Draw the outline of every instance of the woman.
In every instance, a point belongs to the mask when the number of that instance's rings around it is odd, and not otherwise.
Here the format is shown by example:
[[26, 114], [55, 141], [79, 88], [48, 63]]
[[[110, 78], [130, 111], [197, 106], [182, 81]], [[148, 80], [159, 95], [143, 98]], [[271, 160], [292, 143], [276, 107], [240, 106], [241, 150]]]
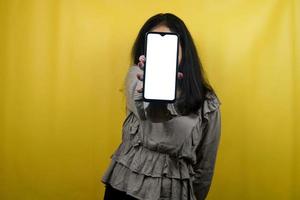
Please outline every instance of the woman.
[[[221, 104], [213, 89], [205, 78], [204, 72], [192, 38], [183, 21], [171, 13], [164, 14], [160, 13], [148, 19], [141, 29], [132, 48], [132, 60], [134, 64], [130, 68], [126, 77], [127, 116], [122, 126], [122, 142], [112, 156], [110, 164], [101, 181], [106, 184], [104, 199], [109, 200], [138, 199], [143, 200], [203, 200], [207, 196], [212, 180], [221, 131], [221, 115], [219, 107]], [[178, 86], [177, 97], [175, 103], [150, 103], [142, 101], [143, 81], [143, 69], [146, 59], [143, 54], [145, 35], [147, 31], [176, 32], [180, 35], [179, 60]]]

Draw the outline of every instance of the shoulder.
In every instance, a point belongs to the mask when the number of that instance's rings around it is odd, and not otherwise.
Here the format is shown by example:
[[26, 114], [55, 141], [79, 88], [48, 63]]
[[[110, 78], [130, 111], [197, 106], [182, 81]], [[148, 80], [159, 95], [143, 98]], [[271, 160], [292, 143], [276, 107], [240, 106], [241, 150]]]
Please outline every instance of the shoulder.
[[215, 92], [208, 91], [205, 96], [205, 99], [201, 109], [200, 108], [200, 112], [202, 109], [202, 113], [205, 118], [208, 118], [209, 113], [211, 113], [215, 111], [219, 111], [221, 103], [220, 99]]
[[209, 91], [208, 91], [205, 96], [205, 102], [208, 103], [212, 104], [216, 106], [220, 106], [222, 104], [219, 97], [218, 97], [216, 93]]

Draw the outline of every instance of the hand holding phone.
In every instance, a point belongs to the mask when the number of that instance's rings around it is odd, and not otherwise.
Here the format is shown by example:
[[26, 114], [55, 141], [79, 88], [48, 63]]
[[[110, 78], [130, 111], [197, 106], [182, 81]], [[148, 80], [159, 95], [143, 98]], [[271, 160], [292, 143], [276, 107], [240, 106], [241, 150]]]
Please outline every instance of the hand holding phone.
[[[145, 55], [140, 55], [139, 60], [139, 61], [138, 65], [141, 70], [144, 70], [144, 66], [145, 60], [146, 60]], [[140, 81], [143, 81], [144, 75], [143, 73], [139, 73], [138, 72], [137, 77]], [[182, 72], [178, 72], [177, 75], [178, 79], [182, 79], [183, 78], [183, 74]], [[137, 90], [137, 91], [141, 93], [143, 92], [143, 87], [142, 87]]]

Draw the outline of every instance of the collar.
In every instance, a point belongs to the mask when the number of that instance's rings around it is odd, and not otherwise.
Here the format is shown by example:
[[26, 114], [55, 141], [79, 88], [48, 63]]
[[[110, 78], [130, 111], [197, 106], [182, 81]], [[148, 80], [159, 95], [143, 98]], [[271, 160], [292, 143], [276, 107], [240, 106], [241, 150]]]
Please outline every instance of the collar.
[[168, 103], [167, 106], [168, 111], [169, 110], [172, 115], [178, 116], [179, 114], [176, 109], [174, 103]]
[[[220, 100], [218, 98], [215, 93], [209, 92], [207, 92], [205, 96], [204, 105], [202, 106], [207, 107], [209, 105], [210, 105], [214, 107], [215, 107], [220, 104], [221, 104]], [[174, 103], [169, 103], [167, 104], [167, 108], [170, 112], [173, 115], [178, 116], [180, 115], [176, 108], [176, 102]]]
[[[170, 112], [172, 115], [178, 116], [179, 114], [177, 111], [175, 104], [176, 103], [167, 103], [167, 108]], [[149, 102], [144, 102], [144, 109], [145, 109], [149, 106]]]

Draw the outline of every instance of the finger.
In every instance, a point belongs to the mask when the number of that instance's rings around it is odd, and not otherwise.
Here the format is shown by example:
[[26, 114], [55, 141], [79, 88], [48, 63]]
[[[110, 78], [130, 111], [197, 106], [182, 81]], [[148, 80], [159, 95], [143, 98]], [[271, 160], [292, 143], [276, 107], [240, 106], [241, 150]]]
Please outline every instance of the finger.
[[140, 87], [142, 88], [138, 88], [137, 91], [137, 92], [142, 93], [143, 91], [143, 86]]
[[182, 72], [178, 72], [178, 79], [183, 79], [183, 73]]
[[139, 88], [141, 89], [137, 89], [137, 92], [142, 93], [143, 92], [143, 88]]
[[139, 68], [143, 70], [144, 68], [144, 63], [143, 62], [139, 62], [138, 64]]
[[137, 73], [137, 75], [136, 75], [139, 80], [142, 81], [143, 79], [143, 74]]
[[139, 61], [144, 62], [145, 62], [146, 58], [145, 59], [145, 55], [141, 55], [139, 58]]

